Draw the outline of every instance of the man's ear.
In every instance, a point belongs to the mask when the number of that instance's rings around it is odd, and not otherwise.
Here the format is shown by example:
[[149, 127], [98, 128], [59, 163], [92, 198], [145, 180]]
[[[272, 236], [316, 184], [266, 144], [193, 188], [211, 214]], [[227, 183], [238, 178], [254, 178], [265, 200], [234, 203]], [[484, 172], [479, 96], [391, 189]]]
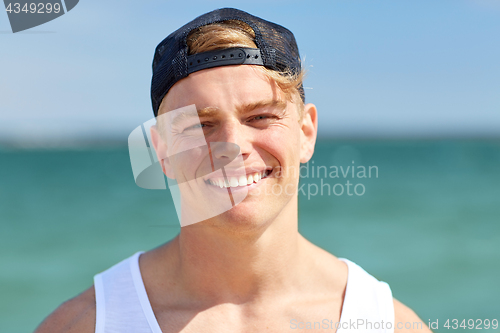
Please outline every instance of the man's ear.
[[175, 179], [174, 174], [167, 155], [167, 148], [168, 148], [167, 144], [160, 134], [156, 125], [150, 127], [151, 140], [156, 153], [157, 158], [162, 168], [163, 172], [168, 178]]
[[302, 124], [301, 122], [300, 144], [301, 144], [300, 153], [300, 163], [307, 163], [313, 155], [317, 136], [317, 128], [318, 124], [317, 115], [317, 110], [314, 104], [309, 103], [304, 106]]

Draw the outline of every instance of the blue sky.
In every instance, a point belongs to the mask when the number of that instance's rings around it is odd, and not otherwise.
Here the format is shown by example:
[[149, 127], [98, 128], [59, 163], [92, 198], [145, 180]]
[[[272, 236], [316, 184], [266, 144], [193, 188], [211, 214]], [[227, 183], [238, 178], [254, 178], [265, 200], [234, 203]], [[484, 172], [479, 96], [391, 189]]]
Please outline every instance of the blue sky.
[[22, 33], [12, 34], [5, 11], [0, 16], [0, 138], [31, 141], [58, 140], [69, 142], [83, 138], [113, 139], [124, 140], [134, 128], [152, 117], [149, 93], [153, 52], [157, 44], [172, 31], [199, 15], [219, 7], [235, 7], [285, 26], [294, 32], [305, 64], [309, 72], [305, 82], [307, 101], [317, 104], [320, 114], [320, 135], [339, 137], [439, 137], [499, 136], [500, 127], [500, 0], [478, 0], [402, 1], [398, 0], [268, 1], [96, 1], [82, 0], [72, 11], [55, 20]]

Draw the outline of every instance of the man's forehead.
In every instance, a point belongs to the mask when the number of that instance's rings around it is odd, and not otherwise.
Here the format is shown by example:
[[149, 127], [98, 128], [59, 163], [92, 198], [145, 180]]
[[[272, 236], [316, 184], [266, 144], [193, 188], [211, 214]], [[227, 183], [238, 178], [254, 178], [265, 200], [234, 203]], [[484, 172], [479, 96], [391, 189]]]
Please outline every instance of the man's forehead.
[[[186, 105], [195, 104], [201, 108], [213, 106], [218, 102], [222, 104], [231, 101], [235, 104], [240, 101], [248, 103], [254, 103], [261, 99], [267, 99], [272, 98], [276, 95], [284, 95], [276, 83], [272, 80], [257, 66], [247, 66], [227, 66], [208, 69], [194, 73], [176, 83], [165, 96], [161, 104], [160, 109], [167, 108], [161, 112], [171, 111]], [[279, 96], [275, 98], [284, 98], [284, 96]]]

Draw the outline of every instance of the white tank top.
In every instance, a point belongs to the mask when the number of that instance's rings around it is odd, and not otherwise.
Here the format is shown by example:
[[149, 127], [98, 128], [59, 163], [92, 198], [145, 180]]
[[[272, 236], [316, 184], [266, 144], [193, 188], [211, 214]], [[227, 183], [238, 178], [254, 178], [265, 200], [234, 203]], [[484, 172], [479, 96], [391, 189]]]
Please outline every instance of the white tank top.
[[[144, 252], [139, 252], [94, 277], [94, 283], [96, 299], [96, 333], [162, 333], [154, 314], [146, 292], [139, 267], [139, 256]], [[342, 311], [339, 323], [331, 323], [327, 325], [337, 325], [337, 333], [353, 332], [388, 333], [394, 333], [394, 311], [392, 294], [388, 283], [379, 281], [353, 262], [343, 258], [338, 258], [348, 264], [348, 279]]]

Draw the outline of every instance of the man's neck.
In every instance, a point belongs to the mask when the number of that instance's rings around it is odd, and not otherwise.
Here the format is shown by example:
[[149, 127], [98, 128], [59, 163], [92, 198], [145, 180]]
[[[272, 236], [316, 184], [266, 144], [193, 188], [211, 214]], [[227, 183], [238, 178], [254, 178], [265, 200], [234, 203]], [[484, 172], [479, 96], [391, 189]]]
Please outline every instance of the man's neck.
[[286, 294], [287, 289], [293, 287], [300, 281], [301, 263], [305, 257], [303, 253], [306, 242], [298, 232], [297, 219], [297, 202], [290, 202], [272, 221], [266, 221], [251, 231], [240, 232], [230, 232], [224, 228], [201, 224], [183, 227], [180, 234], [168, 245], [167, 249], [173, 257], [178, 259], [173, 261], [174, 278], [182, 289], [189, 295], [197, 299], [209, 299], [215, 302], [256, 302], [281, 293]]

